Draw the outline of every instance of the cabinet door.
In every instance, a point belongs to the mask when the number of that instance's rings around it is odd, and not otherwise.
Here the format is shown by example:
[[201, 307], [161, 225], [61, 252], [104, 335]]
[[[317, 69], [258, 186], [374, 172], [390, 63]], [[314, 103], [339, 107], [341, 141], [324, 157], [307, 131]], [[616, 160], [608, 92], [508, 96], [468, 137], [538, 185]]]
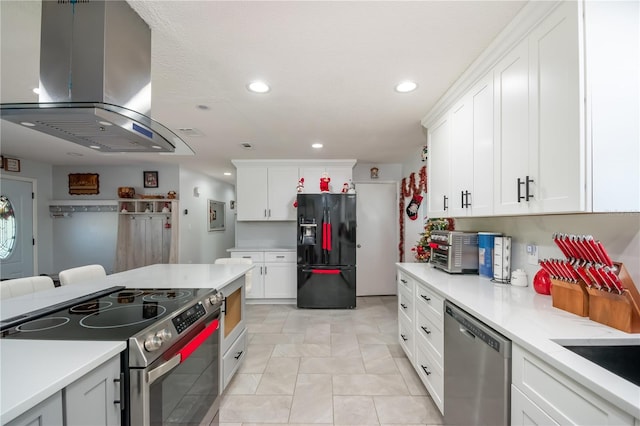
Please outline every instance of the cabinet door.
[[296, 209], [292, 206], [296, 199], [297, 193], [296, 188], [298, 180], [298, 167], [268, 167], [268, 220], [285, 220], [296, 221]]
[[494, 160], [493, 156], [494, 136], [493, 130], [494, 108], [493, 74], [489, 73], [482, 81], [471, 90], [471, 101], [473, 109], [473, 173], [472, 178], [473, 188], [470, 200], [471, 215], [476, 216], [485, 216], [493, 214], [493, 186]]
[[530, 72], [531, 127], [530, 172], [535, 175], [535, 198], [531, 204], [532, 212], [554, 213], [561, 212], [584, 211], [586, 207], [586, 185], [584, 137], [584, 108], [582, 91], [583, 79], [582, 67], [579, 55], [578, 2], [564, 2], [529, 35]]
[[252, 272], [252, 276], [251, 280], [252, 282], [250, 290], [246, 292], [246, 299], [262, 299], [265, 297], [264, 270], [264, 263], [260, 263], [255, 266]]
[[559, 425], [551, 417], [529, 399], [513, 385], [511, 385], [511, 426], [544, 426]]
[[120, 357], [116, 356], [104, 364], [65, 388], [66, 426], [106, 425], [117, 425], [121, 424], [120, 411], [121, 404], [113, 402], [120, 399]]
[[450, 201], [450, 150], [450, 121], [448, 115], [436, 123], [432, 128], [428, 129], [429, 158], [428, 159], [428, 211], [430, 217], [440, 217], [450, 215], [449, 211]]
[[473, 204], [473, 199], [475, 195], [473, 177], [474, 165], [473, 148], [474, 144], [473, 137], [473, 105], [470, 98], [467, 97], [454, 106], [451, 115], [451, 164], [451, 198], [449, 202], [450, 211], [450, 215], [456, 217], [468, 215]]
[[60, 390], [53, 395], [17, 417], [8, 423], [6, 423], [6, 426], [25, 426], [48, 425], [63, 425], [63, 409], [62, 396]]
[[[237, 169], [236, 191], [237, 205], [237, 215], [236, 217], [238, 221], [258, 221], [267, 220], [268, 198], [268, 179], [266, 167], [242, 167]], [[295, 192], [295, 181], [293, 189]]]
[[297, 273], [296, 264], [292, 263], [265, 263], [264, 288], [264, 294], [265, 298], [297, 298]]
[[[494, 70], [494, 84], [495, 98], [494, 107], [495, 121], [494, 140], [495, 144], [494, 155], [494, 213], [499, 214], [506, 214], [527, 213], [529, 208], [528, 204], [524, 199], [518, 200], [519, 187], [521, 196], [525, 195], [525, 184], [518, 185], [518, 179], [524, 181], [527, 175], [536, 181], [537, 177], [529, 175], [529, 159], [530, 155], [529, 130], [529, 88], [528, 41], [524, 40], [498, 63]], [[535, 196], [535, 185], [530, 183], [530, 191]]]

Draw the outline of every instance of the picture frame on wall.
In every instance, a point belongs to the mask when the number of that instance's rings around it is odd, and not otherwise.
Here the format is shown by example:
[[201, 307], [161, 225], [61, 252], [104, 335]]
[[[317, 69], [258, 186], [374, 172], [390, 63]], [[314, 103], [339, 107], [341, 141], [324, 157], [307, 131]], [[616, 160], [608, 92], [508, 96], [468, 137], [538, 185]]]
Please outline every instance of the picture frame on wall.
[[143, 180], [144, 188], [158, 188], [159, 184], [158, 179], [158, 172], [156, 171], [144, 171], [143, 174]]
[[95, 173], [74, 173], [68, 175], [69, 179], [69, 195], [95, 195], [99, 194], [99, 174]]
[[214, 231], [225, 231], [225, 203], [223, 202], [212, 200], [208, 200], [207, 221], [207, 228], [209, 232]]
[[2, 161], [3, 165], [3, 167], [6, 171], [15, 172], [19, 172], [21, 171], [20, 160], [18, 159], [3, 157]]

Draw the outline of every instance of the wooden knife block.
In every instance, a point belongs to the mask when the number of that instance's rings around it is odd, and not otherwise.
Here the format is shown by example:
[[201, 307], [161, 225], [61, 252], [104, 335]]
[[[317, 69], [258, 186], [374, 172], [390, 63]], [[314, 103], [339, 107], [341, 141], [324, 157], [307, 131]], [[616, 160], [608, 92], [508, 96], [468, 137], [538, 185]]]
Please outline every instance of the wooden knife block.
[[619, 272], [617, 274], [625, 289], [622, 294], [612, 293], [598, 290], [594, 288], [586, 288], [589, 295], [589, 305], [588, 316], [592, 320], [628, 333], [640, 333], [640, 294], [634, 283], [623, 264], [613, 262]]
[[581, 280], [576, 283], [571, 283], [564, 281], [555, 279], [551, 279], [552, 285], [551, 289], [552, 305], [557, 308], [564, 310], [583, 317], [589, 316], [590, 308], [590, 298], [588, 293], [586, 284]]

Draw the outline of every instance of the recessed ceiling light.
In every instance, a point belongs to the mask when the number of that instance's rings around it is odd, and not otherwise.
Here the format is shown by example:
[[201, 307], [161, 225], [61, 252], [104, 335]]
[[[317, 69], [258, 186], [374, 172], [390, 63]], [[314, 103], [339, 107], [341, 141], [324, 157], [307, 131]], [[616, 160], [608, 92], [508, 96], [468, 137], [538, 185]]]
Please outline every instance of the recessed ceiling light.
[[100, 148], [101, 150], [101, 147], [96, 145], [91, 145], [88, 147], [99, 150]]
[[417, 84], [415, 82], [411, 81], [405, 81], [398, 83], [395, 87], [396, 92], [405, 93], [410, 92], [416, 89], [417, 88]]
[[113, 124], [107, 121], [99, 121], [98, 123], [105, 126], [112, 126]]
[[226, 176], [230, 176], [233, 175], [229, 172], [224, 172], [223, 174]]
[[312, 143], [312, 148], [317, 149], [319, 149], [323, 147], [323, 144], [319, 143], [314, 143], [313, 145]]
[[162, 149], [160, 146], [156, 145], [152, 145], [152, 148], [155, 149]]
[[261, 81], [255, 81], [250, 83], [247, 87], [251, 92], [258, 93], [266, 93], [270, 91], [270, 87], [265, 83]]
[[21, 124], [28, 127], [35, 127], [35, 124], [30, 122], [23, 122], [19, 123]]

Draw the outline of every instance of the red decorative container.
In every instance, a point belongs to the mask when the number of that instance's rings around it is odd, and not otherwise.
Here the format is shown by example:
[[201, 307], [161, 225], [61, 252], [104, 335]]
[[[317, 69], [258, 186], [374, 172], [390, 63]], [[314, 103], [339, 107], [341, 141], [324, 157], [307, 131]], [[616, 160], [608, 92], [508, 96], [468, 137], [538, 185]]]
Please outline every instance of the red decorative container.
[[540, 294], [547, 295], [551, 295], [551, 288], [552, 282], [549, 274], [545, 269], [540, 269], [535, 275], [533, 281], [533, 285], [536, 292]]

